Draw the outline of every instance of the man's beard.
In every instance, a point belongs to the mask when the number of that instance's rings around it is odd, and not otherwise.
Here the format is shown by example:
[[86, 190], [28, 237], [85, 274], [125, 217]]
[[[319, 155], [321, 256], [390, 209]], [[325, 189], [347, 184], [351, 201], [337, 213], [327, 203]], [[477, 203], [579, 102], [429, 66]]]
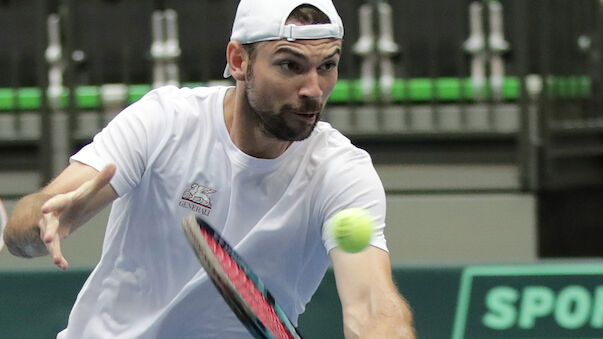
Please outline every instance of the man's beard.
[[[251, 114], [266, 136], [278, 139], [284, 141], [300, 141], [309, 137], [314, 129], [320, 117], [320, 113], [322, 109], [320, 102], [312, 99], [305, 99], [299, 107], [294, 107], [289, 104], [283, 105], [279, 112], [260, 109], [257, 101], [253, 96], [253, 92], [254, 74], [250, 67], [247, 73], [245, 85], [245, 99], [244, 97], [245, 110]], [[287, 125], [286, 116], [296, 114], [292, 112], [297, 112], [301, 113], [308, 112], [318, 112], [312, 125], [306, 124], [296, 126]]]

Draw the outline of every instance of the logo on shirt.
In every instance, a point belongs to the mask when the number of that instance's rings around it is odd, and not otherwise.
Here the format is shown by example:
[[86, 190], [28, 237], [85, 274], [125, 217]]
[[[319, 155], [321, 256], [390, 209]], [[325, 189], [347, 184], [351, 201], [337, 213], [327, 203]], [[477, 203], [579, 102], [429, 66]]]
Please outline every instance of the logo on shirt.
[[179, 204], [180, 207], [187, 208], [197, 213], [207, 216], [209, 216], [212, 206], [212, 200], [210, 195], [216, 192], [216, 190], [207, 187], [196, 183], [192, 183], [190, 187], [186, 189], [182, 195], [181, 200]]

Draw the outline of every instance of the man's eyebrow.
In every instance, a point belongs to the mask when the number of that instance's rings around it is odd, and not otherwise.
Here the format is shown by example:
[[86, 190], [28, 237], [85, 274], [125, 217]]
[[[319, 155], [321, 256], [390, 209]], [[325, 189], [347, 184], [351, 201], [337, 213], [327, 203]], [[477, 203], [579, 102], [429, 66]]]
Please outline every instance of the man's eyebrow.
[[337, 55], [341, 55], [341, 50], [340, 48], [336, 48], [336, 50], [332, 53], [324, 58], [324, 60], [332, 58]]
[[[287, 46], [280, 46], [275, 52], [275, 54], [290, 54], [294, 56], [295, 57], [300, 58], [306, 60], [308, 59], [307, 56]], [[332, 58], [337, 55], [341, 55], [341, 50], [340, 48], [336, 48], [334, 52], [322, 59], [325, 60]]]
[[280, 46], [275, 52], [275, 54], [290, 54], [298, 58], [307, 59], [307, 58], [304, 54], [297, 51], [287, 46]]

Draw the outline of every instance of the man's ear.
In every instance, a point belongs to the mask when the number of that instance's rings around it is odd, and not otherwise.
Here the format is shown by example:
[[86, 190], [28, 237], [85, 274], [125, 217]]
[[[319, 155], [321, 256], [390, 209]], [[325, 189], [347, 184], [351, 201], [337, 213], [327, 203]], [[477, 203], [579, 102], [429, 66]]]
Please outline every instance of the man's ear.
[[247, 67], [249, 67], [249, 57], [245, 49], [242, 44], [238, 41], [230, 41], [227, 47], [227, 61], [230, 68], [230, 71], [234, 79], [238, 81], [244, 81], [247, 70]]

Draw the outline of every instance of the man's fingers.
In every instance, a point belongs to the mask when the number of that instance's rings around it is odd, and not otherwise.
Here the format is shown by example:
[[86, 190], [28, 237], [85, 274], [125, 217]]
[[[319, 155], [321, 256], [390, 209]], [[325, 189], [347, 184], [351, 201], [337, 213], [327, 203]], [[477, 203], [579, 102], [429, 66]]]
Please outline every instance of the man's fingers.
[[110, 163], [104, 167], [102, 171], [97, 174], [94, 178], [86, 182], [79, 187], [75, 192], [74, 198], [80, 199], [89, 195], [95, 193], [107, 185], [110, 181], [114, 175], [116, 171], [116, 164]]
[[92, 178], [93, 188], [96, 191], [102, 188], [108, 184], [114, 175], [116, 171], [116, 165], [112, 163], [106, 165], [100, 173], [93, 179]]
[[60, 245], [60, 239], [57, 235], [51, 242], [46, 244], [48, 250], [53, 260], [53, 263], [58, 266], [61, 270], [66, 270], [68, 267], [68, 263], [64, 257], [63, 257]]
[[59, 220], [57, 216], [53, 215], [53, 213], [45, 213], [42, 218], [39, 222], [39, 226], [41, 233], [41, 239], [45, 244], [49, 244], [55, 237], [59, 237], [58, 232], [59, 224]]
[[68, 269], [68, 263], [62, 254], [60, 246], [60, 236], [58, 233], [59, 222], [58, 217], [51, 213], [46, 213], [43, 217], [39, 222], [39, 226], [41, 231], [41, 238], [45, 245], [49, 253], [53, 260], [53, 263], [63, 270]]
[[71, 203], [73, 197], [69, 194], [60, 194], [51, 198], [43, 204], [41, 210], [43, 214], [60, 212], [62, 210]]

